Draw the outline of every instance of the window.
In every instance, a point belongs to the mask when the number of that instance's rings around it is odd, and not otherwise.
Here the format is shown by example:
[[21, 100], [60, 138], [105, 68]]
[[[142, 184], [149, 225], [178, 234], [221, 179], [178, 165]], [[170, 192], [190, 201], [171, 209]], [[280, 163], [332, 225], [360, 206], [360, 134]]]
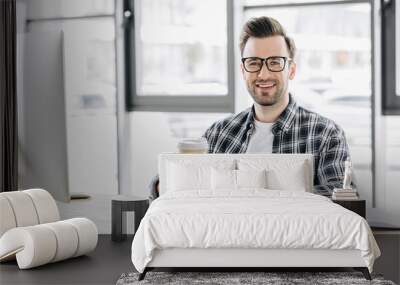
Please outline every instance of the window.
[[126, 54], [130, 64], [127, 64], [127, 110], [152, 111], [192, 111], [229, 112], [233, 111], [233, 65], [228, 62], [228, 58], [233, 54], [232, 25], [233, 6], [232, 1], [222, 0], [135, 0], [125, 0], [125, 16], [129, 16], [129, 10], [134, 14], [127, 22], [126, 37]]
[[382, 113], [385, 115], [400, 115], [400, 18], [400, 8], [399, 2], [394, 1], [383, 1], [382, 12], [382, 97]]

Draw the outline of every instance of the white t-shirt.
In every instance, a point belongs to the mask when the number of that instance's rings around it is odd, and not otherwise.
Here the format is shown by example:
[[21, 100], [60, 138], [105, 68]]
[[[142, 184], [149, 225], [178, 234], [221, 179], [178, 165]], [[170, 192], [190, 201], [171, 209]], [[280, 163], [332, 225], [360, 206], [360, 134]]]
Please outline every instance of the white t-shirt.
[[272, 132], [271, 132], [273, 124], [274, 123], [266, 123], [255, 120], [254, 119], [255, 125], [255, 129], [254, 127], [253, 133], [250, 138], [249, 144], [247, 148], [246, 153], [272, 153], [272, 149], [274, 136]]

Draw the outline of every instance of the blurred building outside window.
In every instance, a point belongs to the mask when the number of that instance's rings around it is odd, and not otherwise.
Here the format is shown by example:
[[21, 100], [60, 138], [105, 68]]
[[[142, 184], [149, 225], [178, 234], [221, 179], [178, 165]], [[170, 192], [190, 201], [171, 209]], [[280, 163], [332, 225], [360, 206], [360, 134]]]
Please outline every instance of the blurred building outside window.
[[183, 95], [187, 96], [206, 95], [226, 95], [228, 91], [227, 80], [227, 17], [225, 0], [204, 0], [200, 1], [192, 0], [148, 0], [139, 2], [139, 14], [144, 15], [140, 19], [140, 27], [137, 32], [137, 40], [138, 44], [137, 53], [138, 57], [137, 68], [140, 74], [137, 78], [137, 94], [141, 96], [162, 95]]

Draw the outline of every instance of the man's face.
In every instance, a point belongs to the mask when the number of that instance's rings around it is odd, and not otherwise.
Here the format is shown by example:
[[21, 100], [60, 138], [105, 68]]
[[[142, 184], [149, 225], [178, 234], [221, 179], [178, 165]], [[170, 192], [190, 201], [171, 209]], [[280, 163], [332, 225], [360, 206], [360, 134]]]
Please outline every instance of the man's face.
[[[280, 72], [272, 72], [268, 70], [264, 62], [262, 69], [258, 72], [250, 73], [245, 70], [243, 64], [241, 66], [243, 77], [246, 82], [247, 88], [254, 101], [261, 106], [272, 106], [283, 100], [285, 96], [288, 96], [288, 81], [294, 78], [296, 69], [295, 62], [286, 62], [285, 68]], [[270, 37], [258, 38], [250, 37], [245, 46], [243, 52], [243, 58], [250, 57], [256, 57], [265, 58], [273, 56], [281, 56], [290, 58], [289, 53], [284, 38], [281, 36], [272, 36]]]

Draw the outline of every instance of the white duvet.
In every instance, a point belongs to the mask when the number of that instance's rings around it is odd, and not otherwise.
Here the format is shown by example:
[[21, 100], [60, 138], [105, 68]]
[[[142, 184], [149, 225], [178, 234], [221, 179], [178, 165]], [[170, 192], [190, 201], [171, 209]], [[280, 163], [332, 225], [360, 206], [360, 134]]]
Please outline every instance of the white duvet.
[[173, 192], [164, 194], [153, 202], [141, 222], [133, 241], [132, 248], [132, 261], [136, 269], [141, 273], [152, 258], [155, 249], [176, 248], [264, 248], [339, 249], [359, 249], [366, 265], [372, 273], [373, 262], [380, 255], [380, 251], [373, 236], [370, 228], [365, 219], [322, 196], [304, 192], [250, 189], [230, 192], [209, 195], [195, 191]]

